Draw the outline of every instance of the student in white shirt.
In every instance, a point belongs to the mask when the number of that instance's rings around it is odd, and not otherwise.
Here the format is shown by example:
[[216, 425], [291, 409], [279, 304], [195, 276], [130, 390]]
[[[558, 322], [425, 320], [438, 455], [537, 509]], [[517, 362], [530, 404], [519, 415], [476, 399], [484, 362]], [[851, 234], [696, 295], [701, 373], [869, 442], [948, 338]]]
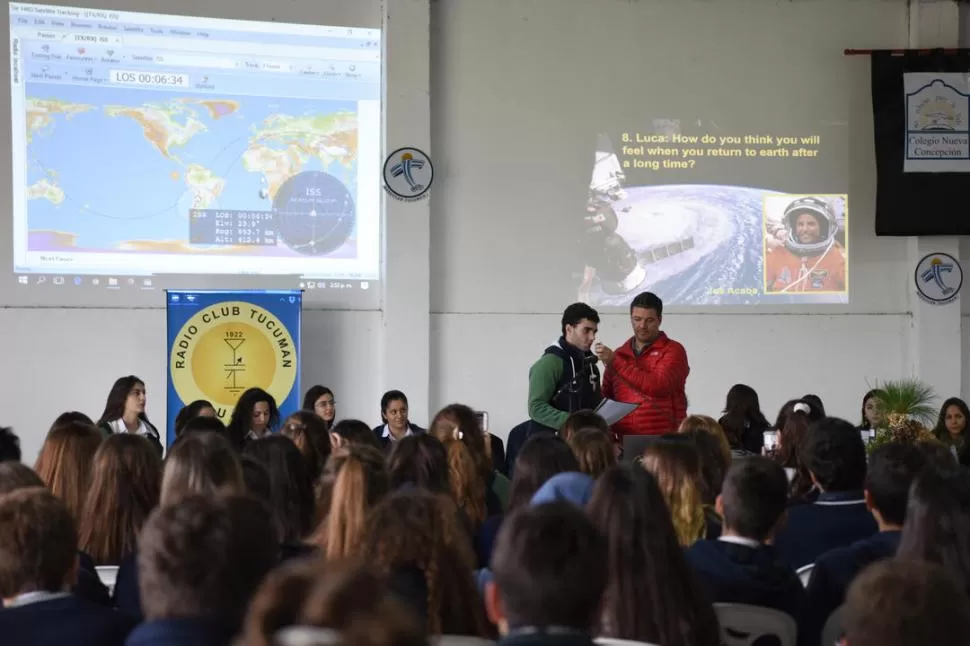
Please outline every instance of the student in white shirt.
[[108, 435], [120, 433], [128, 433], [140, 435], [150, 440], [161, 456], [163, 447], [159, 431], [150, 423], [145, 412], [147, 399], [145, 383], [133, 374], [116, 380], [109, 393], [104, 410], [96, 425]]
[[408, 414], [408, 401], [406, 395], [401, 391], [395, 390], [385, 392], [381, 400], [381, 415], [383, 423], [373, 429], [380, 443], [385, 447], [389, 447], [402, 438], [426, 432], [425, 429], [410, 422]]

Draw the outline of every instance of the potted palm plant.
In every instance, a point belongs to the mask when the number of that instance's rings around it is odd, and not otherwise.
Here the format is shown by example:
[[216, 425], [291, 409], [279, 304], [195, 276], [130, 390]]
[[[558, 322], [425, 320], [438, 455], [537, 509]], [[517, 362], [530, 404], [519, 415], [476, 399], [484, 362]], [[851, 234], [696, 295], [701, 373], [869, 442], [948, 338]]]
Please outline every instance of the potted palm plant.
[[932, 387], [914, 378], [903, 379], [883, 382], [876, 386], [877, 396], [882, 404], [884, 413], [883, 421], [876, 429], [875, 436], [868, 446], [870, 452], [879, 446], [888, 442], [915, 443], [937, 441], [927, 426], [934, 423], [936, 409], [934, 404], [936, 397]]

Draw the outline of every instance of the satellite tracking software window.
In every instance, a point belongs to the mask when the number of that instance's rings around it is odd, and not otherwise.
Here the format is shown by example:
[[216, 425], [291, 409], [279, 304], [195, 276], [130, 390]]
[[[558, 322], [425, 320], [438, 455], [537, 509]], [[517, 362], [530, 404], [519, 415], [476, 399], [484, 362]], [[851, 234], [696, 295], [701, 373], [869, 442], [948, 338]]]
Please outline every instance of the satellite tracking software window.
[[10, 5], [13, 183], [13, 271], [27, 275], [54, 274], [89, 276], [274, 275], [298, 282], [320, 279], [377, 280], [380, 272], [381, 36], [377, 29], [291, 25], [94, 10], [14, 3]]

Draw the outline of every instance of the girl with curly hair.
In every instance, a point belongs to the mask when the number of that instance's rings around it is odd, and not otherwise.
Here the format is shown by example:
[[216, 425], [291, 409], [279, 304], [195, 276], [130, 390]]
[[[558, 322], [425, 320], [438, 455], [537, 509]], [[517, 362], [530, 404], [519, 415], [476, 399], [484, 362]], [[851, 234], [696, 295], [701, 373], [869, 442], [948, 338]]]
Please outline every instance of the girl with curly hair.
[[369, 518], [362, 551], [362, 557], [390, 578], [392, 586], [416, 605], [426, 607], [426, 628], [430, 635], [468, 635], [493, 638], [492, 629], [485, 616], [483, 602], [476, 587], [473, 575], [475, 557], [467, 535], [459, 524], [455, 505], [448, 496], [413, 489], [392, 494], [376, 507]]

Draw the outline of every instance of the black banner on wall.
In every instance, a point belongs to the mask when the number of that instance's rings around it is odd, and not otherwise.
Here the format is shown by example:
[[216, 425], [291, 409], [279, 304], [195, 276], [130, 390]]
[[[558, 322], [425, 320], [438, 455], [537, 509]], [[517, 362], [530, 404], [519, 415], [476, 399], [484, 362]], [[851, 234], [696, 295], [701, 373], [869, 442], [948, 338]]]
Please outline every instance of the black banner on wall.
[[929, 53], [912, 51], [902, 54], [885, 51], [873, 52], [871, 59], [875, 149], [877, 170], [876, 234], [890, 236], [931, 235], [970, 235], [970, 219], [966, 213], [967, 195], [970, 185], [970, 50], [940, 51]]

